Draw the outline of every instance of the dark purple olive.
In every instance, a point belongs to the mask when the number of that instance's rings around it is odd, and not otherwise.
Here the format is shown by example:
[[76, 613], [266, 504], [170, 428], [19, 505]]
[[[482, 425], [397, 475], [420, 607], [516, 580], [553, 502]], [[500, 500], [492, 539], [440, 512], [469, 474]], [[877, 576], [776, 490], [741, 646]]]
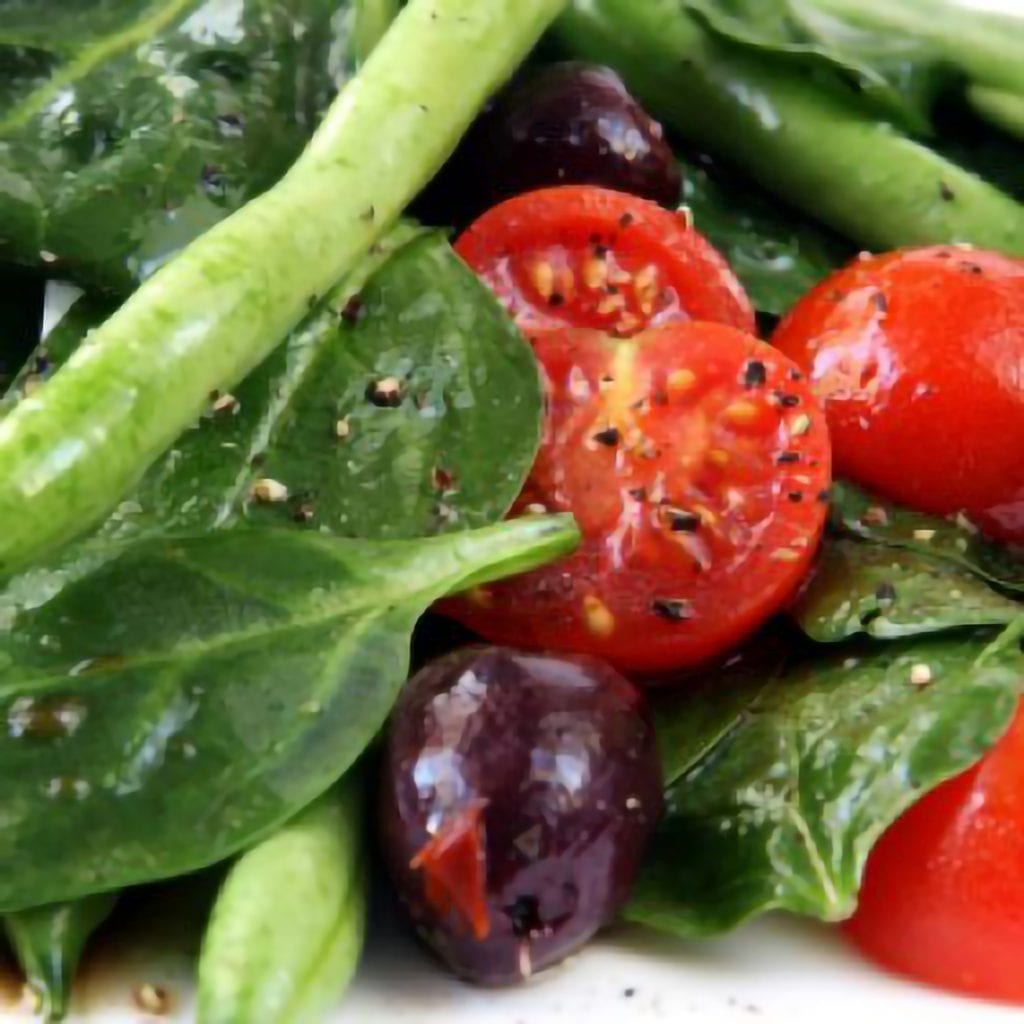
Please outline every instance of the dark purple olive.
[[406, 687], [390, 722], [383, 774], [380, 815], [383, 851], [396, 891], [422, 937], [460, 977], [484, 984], [515, 983], [569, 955], [615, 917], [629, 895], [644, 849], [663, 808], [661, 769], [642, 693], [609, 666], [593, 658], [544, 656], [488, 646], [457, 651], [420, 671]]
[[599, 66], [569, 61], [529, 71], [500, 95], [478, 121], [425, 199], [425, 214], [438, 222], [464, 226], [485, 210], [507, 198], [539, 188], [565, 184], [594, 184], [641, 196], [675, 209], [680, 202], [681, 176], [678, 163], [664, 139], [662, 128], [642, 109], [613, 70]]

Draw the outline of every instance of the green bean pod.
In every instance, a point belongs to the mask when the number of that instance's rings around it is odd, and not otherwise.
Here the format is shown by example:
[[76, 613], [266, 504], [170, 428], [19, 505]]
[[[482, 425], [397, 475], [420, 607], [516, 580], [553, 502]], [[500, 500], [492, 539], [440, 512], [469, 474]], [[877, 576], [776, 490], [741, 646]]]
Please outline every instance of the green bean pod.
[[490, 93], [508, 77], [563, 6], [562, 0], [410, 0], [332, 106], [303, 156], [277, 185], [202, 236], [150, 278], [42, 388], [0, 422], [0, 576], [36, 560], [89, 527], [111, 509], [157, 457], [204, 412], [215, 389], [229, 389], [260, 362], [369, 249], [441, 166]]
[[770, 191], [868, 248], [878, 248], [961, 241], [1024, 256], [1024, 206], [977, 176], [867, 114], [855, 101], [790, 72], [784, 66], [711, 37], [673, 0], [576, 0], [555, 26], [558, 39], [573, 57], [613, 64], [644, 103], [679, 134], [736, 166]]
[[357, 784], [345, 782], [267, 840], [243, 855], [233, 866], [217, 898], [200, 953], [197, 1024], [320, 1024], [342, 995], [354, 973], [362, 950], [367, 898], [361, 842], [362, 823]]
[[56, 904], [14, 913], [4, 916], [4, 929], [27, 982], [40, 999], [39, 1013], [46, 1022], [61, 1020], [67, 1014], [75, 972], [88, 939], [110, 914], [118, 898], [117, 893], [103, 893], [67, 903]]

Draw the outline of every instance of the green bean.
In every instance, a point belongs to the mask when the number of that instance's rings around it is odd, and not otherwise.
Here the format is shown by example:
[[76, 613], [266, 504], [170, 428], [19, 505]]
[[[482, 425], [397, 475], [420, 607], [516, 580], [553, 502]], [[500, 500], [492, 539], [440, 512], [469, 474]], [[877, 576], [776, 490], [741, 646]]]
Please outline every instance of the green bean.
[[357, 780], [344, 783], [285, 827], [241, 857], [232, 868], [217, 899], [201, 950], [199, 969], [198, 1024], [318, 1024], [343, 993], [353, 975], [361, 953], [366, 913], [366, 893], [361, 836], [361, 807]]
[[488, 95], [508, 76], [563, 5], [561, 0], [411, 0], [328, 112], [305, 153], [280, 183], [202, 236], [145, 283], [40, 390], [0, 423], [0, 575], [39, 558], [95, 523], [137, 481], [143, 472], [204, 410], [213, 390], [230, 388], [272, 350], [318, 298], [323, 296], [385, 231], [442, 164]]
[[1024, 255], [1024, 206], [975, 175], [864, 113], [856, 102], [788, 72], [779, 65], [708, 36], [675, 0], [577, 0], [556, 26], [557, 36], [573, 56], [613, 64], [645, 103], [681, 135], [730, 162], [782, 198], [863, 245], [874, 248], [961, 241]]

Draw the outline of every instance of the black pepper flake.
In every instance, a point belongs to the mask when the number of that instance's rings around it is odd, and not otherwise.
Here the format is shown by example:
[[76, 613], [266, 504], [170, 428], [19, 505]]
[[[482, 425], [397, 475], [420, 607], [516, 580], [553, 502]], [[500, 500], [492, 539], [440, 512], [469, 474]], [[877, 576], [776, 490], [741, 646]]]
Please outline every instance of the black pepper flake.
[[648, 496], [645, 487], [638, 487], [629, 490], [628, 492], [631, 497], [638, 502], [645, 502]]
[[761, 387], [766, 384], [767, 376], [766, 368], [764, 363], [758, 360], [749, 360], [745, 366], [743, 379], [746, 387], [749, 388]]
[[598, 233], [592, 233], [589, 237], [589, 241], [590, 245], [595, 247], [602, 244], [602, 236]]
[[941, 250], [934, 254], [935, 258], [942, 259], [948, 259], [952, 258], [953, 254], [950, 250]]
[[204, 164], [201, 173], [201, 181], [204, 191], [211, 196], [224, 197], [227, 192], [227, 181], [221, 168], [212, 164]]
[[875, 591], [875, 596], [878, 601], [883, 602], [891, 603], [896, 600], [897, 594], [895, 587], [891, 582], [886, 581], [880, 584]]
[[803, 498], [803, 493], [799, 491], [791, 491], [787, 493], [787, 498], [790, 502], [794, 503], [798, 503], [802, 502]]
[[354, 296], [347, 303], [341, 313], [341, 319], [347, 325], [351, 326], [357, 323], [361, 317], [364, 309], [362, 299], [358, 296]]
[[619, 443], [621, 436], [619, 430], [614, 427], [609, 427], [597, 432], [593, 436], [593, 440], [599, 444], [609, 447], [614, 447]]
[[433, 488], [446, 493], [452, 492], [455, 488], [455, 484], [456, 478], [453, 472], [441, 466], [434, 467], [432, 475]]
[[886, 313], [888, 310], [888, 301], [884, 293], [878, 291], [873, 294], [872, 300], [877, 310], [881, 313]]
[[636, 994], [636, 989], [633, 987], [627, 987], [623, 992], [623, 997], [629, 999], [633, 998]]
[[983, 274], [983, 267], [977, 263], [969, 261], [962, 261], [959, 265], [960, 269], [975, 275], [979, 275]]
[[800, 453], [793, 451], [784, 451], [778, 456], [776, 460], [778, 464], [792, 464], [800, 461]]
[[386, 378], [379, 381], [371, 382], [368, 386], [366, 392], [366, 399], [379, 408], [395, 408], [401, 405], [402, 399], [402, 390], [400, 382], [394, 378]]
[[635, 222], [635, 218], [633, 214], [626, 212], [619, 219], [618, 223], [620, 228], [625, 229], [631, 226]]
[[360, 216], [363, 221], [368, 222], [373, 222], [376, 217], [376, 211], [374, 206], [370, 205], [364, 210]]
[[593, 244], [593, 253], [594, 257], [600, 260], [605, 260], [608, 256], [610, 251], [608, 246], [601, 244]]
[[656, 615], [669, 621], [678, 622], [685, 621], [693, 617], [693, 608], [691, 602], [683, 599], [657, 598], [652, 603], [652, 609]]
[[955, 200], [955, 193], [951, 186], [944, 180], [939, 180], [939, 194], [942, 200], [947, 202]]
[[798, 406], [801, 400], [799, 396], [792, 394], [788, 394], [780, 392], [776, 392], [776, 399], [779, 405], [786, 408], [790, 408]]
[[696, 532], [703, 523], [700, 515], [692, 511], [670, 507], [666, 510], [669, 526], [672, 532], [685, 532], [689, 533]]
[[292, 511], [292, 519], [297, 523], [310, 523], [315, 519], [316, 515], [313, 505], [305, 501], [296, 503]]
[[521, 895], [509, 906], [504, 908], [504, 912], [511, 922], [513, 934], [518, 938], [525, 939], [545, 932], [545, 926], [540, 914], [540, 905], [538, 899], [532, 895]]
[[788, 372], [788, 378], [792, 381], [800, 381], [804, 379], [804, 374], [800, 371], [796, 369], [790, 369]]
[[565, 297], [561, 293], [553, 292], [547, 301], [549, 306], [559, 307], [565, 304]]
[[867, 611], [860, 615], [859, 620], [862, 626], [868, 626], [882, 616], [882, 609], [875, 608]]

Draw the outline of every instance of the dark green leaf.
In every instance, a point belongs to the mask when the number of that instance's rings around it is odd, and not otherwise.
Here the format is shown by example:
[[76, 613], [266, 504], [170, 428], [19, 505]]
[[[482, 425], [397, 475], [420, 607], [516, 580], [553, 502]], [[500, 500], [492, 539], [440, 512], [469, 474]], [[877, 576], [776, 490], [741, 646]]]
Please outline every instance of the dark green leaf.
[[7, 915], [4, 919], [4, 927], [26, 980], [40, 1000], [39, 1013], [45, 1022], [60, 1021], [67, 1013], [75, 973], [87, 942], [95, 930], [107, 919], [117, 901], [117, 894], [102, 893], [72, 902], [34, 908]]
[[673, 685], [651, 690], [651, 703], [665, 784], [670, 785], [713, 748], [732, 729], [755, 695], [778, 679], [786, 663], [800, 647], [792, 641], [791, 631], [772, 623], [721, 667], [673, 681]]
[[713, 34], [731, 44], [754, 50], [761, 56], [803, 69], [817, 86], [834, 86], [874, 107], [876, 114], [891, 120], [913, 134], [930, 134], [932, 109], [938, 97], [959, 79], [955, 70], [945, 58], [943, 50], [921, 34], [893, 32], [883, 18], [876, 25], [868, 18], [861, 25], [848, 19], [845, 11], [829, 10], [829, 4], [814, 0], [682, 0], [683, 4]]
[[222, 860], [267, 834], [327, 789], [359, 755], [380, 728], [408, 671], [410, 632], [425, 608], [447, 593], [532, 568], [572, 549], [578, 536], [569, 518], [528, 517], [481, 530], [416, 541], [339, 540], [310, 532], [263, 530], [226, 531], [192, 539], [143, 541], [107, 555], [92, 571], [41, 604], [21, 608], [0, 644], [0, 771], [6, 781], [0, 795], [0, 910], [11, 911], [185, 873]]
[[0, 258], [61, 271], [91, 284], [122, 291], [250, 197], [271, 185], [297, 156], [346, 71], [348, 21], [338, 0], [238, 0], [230, 5], [209, 0], [7, 0], [0, 15]]
[[963, 517], [945, 519], [918, 513], [878, 498], [845, 481], [834, 485], [831, 512], [832, 527], [839, 533], [868, 540], [890, 547], [904, 548], [963, 568], [1007, 590], [1024, 592], [1024, 559], [1005, 546], [987, 540]]
[[[414, 537], [498, 521], [511, 506], [534, 459], [540, 434], [541, 390], [536, 362], [528, 345], [488, 291], [454, 254], [441, 236], [402, 227], [375, 258], [385, 262], [362, 291], [358, 306], [348, 302], [361, 280], [348, 280], [250, 377], [176, 444], [85, 547], [106, 541], [219, 528], [246, 521], [261, 525], [283, 525], [297, 521], [338, 534], [367, 537]], [[51, 369], [65, 360], [102, 309], [78, 305], [47, 340], [44, 359]], [[252, 484], [263, 477], [287, 486], [291, 500], [264, 504], [252, 500]], [[375, 384], [391, 378], [400, 383], [399, 406], [377, 405], [366, 397]], [[31, 365], [15, 388], [15, 401], [32, 375]], [[502, 438], [502, 458], [494, 458], [493, 438]]]
[[[751, 679], [745, 705], [715, 745], [668, 788], [666, 813], [627, 911], [628, 918], [690, 937], [717, 933], [765, 911], [782, 909], [834, 922], [852, 913], [868, 852], [889, 824], [924, 793], [977, 761], [1006, 728], [1016, 708], [1024, 662], [1019, 643], [1024, 618], [988, 649], [979, 636], [958, 634], [905, 643], [870, 644], [801, 666], [775, 681]], [[685, 736], [688, 719], [700, 730], [707, 713], [701, 702], [718, 697], [705, 694], [679, 707], [676, 728]]]
[[827, 542], [811, 583], [793, 610], [793, 616], [811, 639], [821, 642], [837, 642], [862, 633], [884, 639], [936, 632], [956, 627], [1008, 624], [1024, 613], [1024, 606], [996, 592], [974, 574], [956, 565], [908, 550], [839, 538]]
[[695, 225], [724, 255], [743, 284], [756, 308], [765, 313], [782, 316], [805, 293], [853, 255], [853, 247], [821, 226], [767, 196], [750, 183], [719, 173], [711, 173], [697, 163], [687, 163], [683, 201], [692, 210]]

